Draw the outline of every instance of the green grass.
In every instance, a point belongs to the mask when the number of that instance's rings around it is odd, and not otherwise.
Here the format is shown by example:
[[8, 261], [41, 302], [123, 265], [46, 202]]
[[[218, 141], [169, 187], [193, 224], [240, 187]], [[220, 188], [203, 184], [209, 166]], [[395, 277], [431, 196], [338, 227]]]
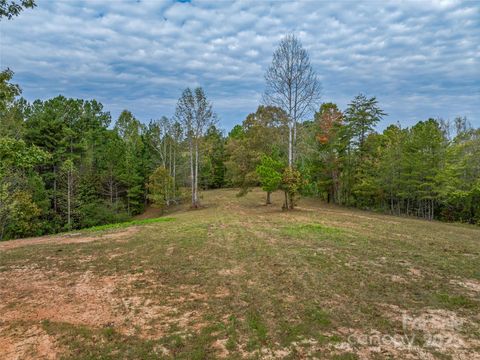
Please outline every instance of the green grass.
[[125, 228], [132, 226], [151, 224], [172, 221], [174, 220], [174, 218], [168, 217], [161, 217], [157, 218], [145, 219], [137, 220], [133, 220], [125, 222], [115, 223], [95, 226], [88, 228], [81, 229], [81, 231], [90, 232], [104, 231], [109, 230]]
[[[256, 190], [238, 199], [235, 190], [219, 190], [204, 193], [202, 209], [175, 212], [175, 222], [170, 218], [149, 219], [87, 229], [89, 243], [32, 245], [0, 252], [0, 297], [4, 306], [0, 310], [0, 342], [17, 341], [16, 352], [23, 346], [33, 359], [39, 350], [34, 339], [50, 337], [59, 359], [216, 359], [306, 358], [355, 359], [367, 356], [371, 358], [394, 358], [419, 357], [414, 350], [383, 348], [381, 353], [369, 353], [369, 347], [359, 344], [350, 349], [342, 347], [350, 334], [403, 334], [402, 314], [416, 318], [433, 312], [442, 322], [455, 317], [462, 324], [456, 333], [466, 344], [464, 350], [421, 348], [425, 353], [437, 358], [475, 357], [479, 352], [480, 332], [480, 298], [474, 287], [466, 287], [458, 284], [480, 284], [480, 231], [478, 227], [400, 218], [327, 205], [312, 199], [301, 199], [299, 211], [281, 212], [281, 194], [273, 194], [273, 206], [263, 206], [264, 194]], [[143, 223], [132, 232], [115, 231], [116, 238], [105, 238], [105, 232]], [[422, 346], [426, 331], [417, 328], [417, 345]], [[31, 335], [26, 330], [37, 327], [41, 319], [41, 331]], [[90, 241], [97, 236], [103, 241]]]
[[301, 224], [297, 225], [289, 226], [283, 229], [286, 234], [296, 236], [305, 234], [306, 235], [324, 235], [339, 234], [343, 232], [341, 229], [333, 227], [326, 226], [321, 224]]

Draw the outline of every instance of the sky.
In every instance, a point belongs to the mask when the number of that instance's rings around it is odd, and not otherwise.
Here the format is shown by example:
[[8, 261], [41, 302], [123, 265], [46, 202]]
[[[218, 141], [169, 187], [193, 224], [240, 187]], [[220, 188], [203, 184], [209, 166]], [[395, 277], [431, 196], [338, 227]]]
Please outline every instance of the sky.
[[457, 116], [466, 116], [474, 126], [480, 127], [480, 1], [427, 0], [405, 1], [305, 1], [301, 2], [235, 1], [193, 1], [181, 2], [153, 0], [125, 1], [67, 1], [37, 0], [38, 7], [23, 12], [17, 19], [0, 21], [0, 69], [8, 67], [15, 72], [14, 82], [21, 86], [25, 98], [29, 100], [50, 98], [61, 94], [67, 97], [99, 100], [115, 120], [123, 109], [129, 109], [143, 122], [174, 114], [176, 101], [184, 88], [202, 86], [213, 104], [222, 128], [228, 130], [240, 122], [260, 104], [265, 86], [264, 75], [281, 38], [291, 32], [299, 38], [310, 55], [311, 62], [322, 84], [322, 102], [336, 102], [344, 110], [352, 98], [359, 93], [377, 97], [379, 104], [388, 114], [378, 128], [397, 122], [409, 127], [418, 121], [433, 118], [453, 119]]

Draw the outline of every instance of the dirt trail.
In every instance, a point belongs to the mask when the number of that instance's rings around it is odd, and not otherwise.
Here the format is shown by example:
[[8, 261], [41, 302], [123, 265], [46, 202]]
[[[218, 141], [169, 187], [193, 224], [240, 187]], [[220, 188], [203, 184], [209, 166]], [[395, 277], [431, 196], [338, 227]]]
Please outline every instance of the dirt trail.
[[54, 244], [86, 243], [99, 240], [114, 239], [119, 239], [133, 234], [139, 231], [139, 228], [133, 226], [128, 228], [109, 233], [88, 235], [80, 233], [74, 233], [61, 235], [37, 237], [31, 238], [12, 240], [0, 243], [0, 251], [3, 251], [17, 248], [31, 245]]

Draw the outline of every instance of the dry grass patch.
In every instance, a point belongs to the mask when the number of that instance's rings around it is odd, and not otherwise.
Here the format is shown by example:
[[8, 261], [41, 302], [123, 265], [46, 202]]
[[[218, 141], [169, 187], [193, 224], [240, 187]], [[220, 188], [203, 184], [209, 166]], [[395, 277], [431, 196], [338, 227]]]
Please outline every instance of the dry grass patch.
[[[299, 209], [289, 212], [281, 211], [282, 193], [273, 194], [274, 205], [263, 206], [264, 193], [256, 190], [239, 199], [235, 190], [219, 190], [205, 193], [201, 210], [175, 210], [175, 221], [156, 223], [93, 235], [76, 236], [63, 240], [42, 239], [20, 240], [17, 245], [0, 244], [0, 347], [8, 349], [5, 357], [87, 359], [155, 359], [164, 358], [187, 359], [324, 359], [395, 359], [474, 358], [480, 355], [480, 300], [478, 295], [480, 276], [478, 272], [480, 228], [399, 218], [337, 207], [309, 199], [300, 200]], [[412, 348], [393, 341], [380, 343], [362, 341], [362, 336], [404, 335], [416, 334]], [[461, 346], [430, 347], [426, 345], [430, 333], [456, 340]], [[412, 318], [409, 328], [403, 326], [403, 315]]]

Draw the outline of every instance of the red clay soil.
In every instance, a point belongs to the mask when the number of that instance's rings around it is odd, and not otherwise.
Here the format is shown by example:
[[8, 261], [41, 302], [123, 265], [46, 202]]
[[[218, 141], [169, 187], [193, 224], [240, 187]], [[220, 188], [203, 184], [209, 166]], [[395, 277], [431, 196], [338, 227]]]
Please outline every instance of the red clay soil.
[[135, 234], [138, 230], [138, 227], [131, 227], [117, 231], [103, 234], [97, 234], [87, 235], [79, 233], [73, 233], [60, 235], [37, 237], [5, 241], [0, 243], [0, 251], [2, 251], [16, 248], [30, 245], [53, 244], [85, 243], [100, 240], [121, 238], [127, 235]]

